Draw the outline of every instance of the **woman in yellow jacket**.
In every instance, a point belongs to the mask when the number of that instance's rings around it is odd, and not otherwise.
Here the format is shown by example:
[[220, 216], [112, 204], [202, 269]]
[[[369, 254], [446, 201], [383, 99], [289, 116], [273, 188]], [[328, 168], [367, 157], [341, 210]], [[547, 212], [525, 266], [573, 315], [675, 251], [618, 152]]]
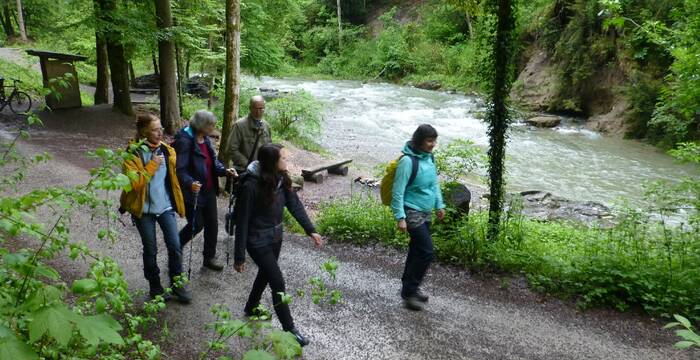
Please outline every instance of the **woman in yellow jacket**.
[[[177, 226], [176, 215], [184, 218], [185, 210], [183, 197], [176, 174], [176, 153], [173, 148], [162, 142], [163, 130], [160, 120], [152, 115], [140, 115], [137, 120], [137, 141], [143, 140], [143, 145], [131, 150], [133, 157], [124, 162], [124, 171], [131, 179], [132, 190], [123, 192], [120, 201], [122, 210], [130, 213], [141, 237], [143, 248], [144, 274], [150, 285], [150, 297], [164, 296], [164, 290], [160, 281], [160, 272], [157, 263], [156, 223], [161, 227], [168, 252], [169, 277], [172, 285], [176, 276], [183, 274], [182, 255]], [[173, 288], [173, 293], [179, 302], [186, 303], [191, 302], [191, 296], [184, 286]]]

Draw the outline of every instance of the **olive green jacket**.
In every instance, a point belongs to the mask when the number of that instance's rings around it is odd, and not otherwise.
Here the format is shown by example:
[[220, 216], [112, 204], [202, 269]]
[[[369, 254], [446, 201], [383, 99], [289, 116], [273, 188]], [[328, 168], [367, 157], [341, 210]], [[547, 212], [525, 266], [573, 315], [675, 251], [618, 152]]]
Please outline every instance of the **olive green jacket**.
[[[256, 160], [259, 148], [265, 144], [269, 144], [272, 142], [271, 137], [271, 132], [268, 124], [265, 120], [257, 121], [248, 116], [237, 121], [233, 126], [227, 145], [228, 156], [232, 161], [234, 167], [238, 170], [245, 170], [250, 161]], [[262, 132], [256, 148], [253, 153], [253, 149], [258, 132]], [[248, 157], [252, 154], [253, 154], [253, 159], [249, 161]]]

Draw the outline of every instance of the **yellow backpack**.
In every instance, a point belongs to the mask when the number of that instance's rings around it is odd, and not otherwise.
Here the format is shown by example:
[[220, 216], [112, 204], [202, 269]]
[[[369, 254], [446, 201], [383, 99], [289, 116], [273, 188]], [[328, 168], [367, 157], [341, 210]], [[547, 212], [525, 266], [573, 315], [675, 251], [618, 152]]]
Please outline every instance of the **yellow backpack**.
[[394, 181], [397, 168], [400, 161], [404, 156], [409, 156], [412, 161], [412, 171], [407, 186], [412, 184], [417, 175], [418, 169], [418, 158], [414, 156], [404, 154], [389, 163], [386, 168], [385, 173], [381, 181], [380, 194], [382, 204], [389, 206], [391, 205]]

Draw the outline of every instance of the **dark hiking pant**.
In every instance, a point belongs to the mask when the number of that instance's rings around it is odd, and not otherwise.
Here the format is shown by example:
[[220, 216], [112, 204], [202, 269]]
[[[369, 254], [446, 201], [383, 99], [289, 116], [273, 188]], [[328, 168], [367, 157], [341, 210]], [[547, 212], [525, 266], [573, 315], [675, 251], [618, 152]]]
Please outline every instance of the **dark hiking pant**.
[[416, 227], [408, 229], [410, 237], [409, 249], [406, 261], [404, 272], [402, 278], [402, 289], [401, 294], [402, 298], [406, 298], [415, 295], [418, 291], [425, 275], [433, 259], [433, 245], [430, 233], [430, 222], [424, 222]]
[[251, 311], [259, 305], [263, 293], [268, 284], [272, 293], [272, 300], [276, 314], [285, 331], [294, 330], [294, 325], [290, 309], [287, 304], [282, 303], [282, 297], [278, 294], [285, 291], [285, 284], [282, 272], [278, 264], [278, 260], [282, 245], [282, 241], [277, 241], [268, 245], [256, 247], [248, 246], [248, 253], [258, 267], [258, 273], [253, 284], [245, 309], [247, 311]]
[[141, 218], [133, 218], [141, 238], [143, 246], [143, 258], [144, 274], [152, 288], [158, 288], [161, 286], [160, 281], [160, 270], [157, 263], [157, 247], [156, 224], [160, 225], [168, 252], [168, 262], [169, 276], [171, 281], [176, 276], [182, 274], [182, 255], [180, 243], [177, 231], [177, 227], [176, 214], [172, 209], [158, 216], [150, 214], [143, 214]]
[[[195, 212], [194, 208], [194, 204], [187, 204], [186, 211], [187, 225], [180, 230], [179, 237], [183, 250], [187, 243], [204, 229], [203, 257], [205, 260], [212, 259], [216, 256], [216, 250], [218, 238], [218, 221], [216, 193], [212, 190], [204, 190], [203, 196], [205, 200], [202, 204], [198, 204]], [[195, 224], [194, 233], [192, 225], [193, 219]]]

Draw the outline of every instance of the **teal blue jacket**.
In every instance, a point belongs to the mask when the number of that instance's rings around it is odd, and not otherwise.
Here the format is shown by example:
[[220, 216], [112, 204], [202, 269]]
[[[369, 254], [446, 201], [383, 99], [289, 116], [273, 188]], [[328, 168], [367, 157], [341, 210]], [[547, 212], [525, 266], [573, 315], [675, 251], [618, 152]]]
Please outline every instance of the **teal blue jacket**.
[[[413, 150], [407, 142], [402, 152], [407, 156], [403, 156], [399, 162], [396, 170], [392, 193], [392, 197], [391, 208], [394, 215], [397, 220], [405, 218], [405, 207], [416, 210], [426, 212], [431, 212], [435, 209], [441, 209], [445, 208], [436, 169], [435, 162], [433, 155], [419, 150]], [[408, 184], [412, 171], [412, 161], [410, 155], [418, 158], [418, 171], [414, 180], [410, 185]]]

